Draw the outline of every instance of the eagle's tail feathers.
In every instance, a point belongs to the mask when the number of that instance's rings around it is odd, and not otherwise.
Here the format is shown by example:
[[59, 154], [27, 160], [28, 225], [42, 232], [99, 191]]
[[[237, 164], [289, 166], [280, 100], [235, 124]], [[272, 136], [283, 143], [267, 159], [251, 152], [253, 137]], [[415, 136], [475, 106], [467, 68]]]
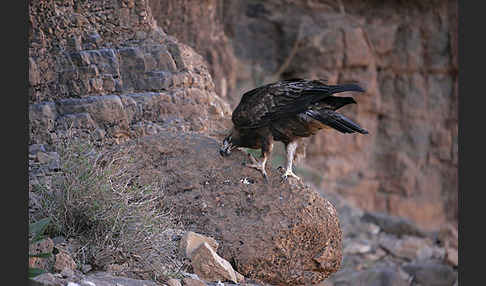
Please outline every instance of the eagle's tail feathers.
[[357, 132], [362, 134], [366, 134], [370, 133], [366, 130], [360, 127], [360, 126], [344, 116], [343, 116], [339, 114], [335, 114], [337, 115], [334, 119], [335, 121], [349, 129], [351, 129], [351, 133]]
[[309, 109], [306, 113], [311, 117], [343, 133], [353, 133], [357, 132], [363, 134], [368, 134], [368, 131], [360, 127], [360, 126], [344, 116], [338, 113], [333, 112], [331, 113], [321, 114], [318, 112]]

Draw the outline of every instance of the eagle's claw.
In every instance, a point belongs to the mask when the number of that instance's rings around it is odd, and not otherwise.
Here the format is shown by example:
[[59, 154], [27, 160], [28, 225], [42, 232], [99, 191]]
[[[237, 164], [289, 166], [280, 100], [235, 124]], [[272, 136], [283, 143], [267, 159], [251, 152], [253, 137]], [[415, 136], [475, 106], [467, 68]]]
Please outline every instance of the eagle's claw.
[[258, 160], [254, 158], [254, 156], [252, 154], [248, 153], [250, 161], [252, 161], [252, 164], [247, 163], [243, 164], [247, 167], [253, 168], [258, 170], [262, 173], [265, 183], [269, 182], [268, 181], [268, 176], [265, 169], [265, 164], [266, 160], [265, 159], [261, 162], [258, 162]]
[[288, 181], [286, 180], [290, 177], [292, 177], [298, 180], [299, 181], [302, 179], [296, 175], [291, 171], [293, 170], [286, 170], [284, 174], [281, 177], [281, 182]]

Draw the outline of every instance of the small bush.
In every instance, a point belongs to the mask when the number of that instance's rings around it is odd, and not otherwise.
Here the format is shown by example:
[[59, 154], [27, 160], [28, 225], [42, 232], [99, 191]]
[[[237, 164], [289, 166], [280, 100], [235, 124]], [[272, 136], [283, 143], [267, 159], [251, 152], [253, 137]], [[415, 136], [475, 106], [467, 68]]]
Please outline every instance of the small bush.
[[70, 139], [57, 146], [61, 162], [61, 172], [53, 178], [50, 186], [37, 185], [34, 190], [41, 197], [42, 211], [41, 217], [48, 217], [52, 220], [48, 230], [50, 236], [61, 235], [68, 239], [73, 237], [80, 243], [73, 257], [78, 264], [90, 264], [97, 268], [103, 268], [110, 264], [128, 265], [132, 273], [138, 273], [137, 278], [160, 280], [172, 274], [164, 266], [170, 258], [166, 247], [168, 243], [163, 234], [172, 226], [169, 208], [164, 205], [164, 189], [157, 185], [139, 185], [136, 180], [136, 175], [128, 169], [133, 159], [129, 147], [122, 147], [106, 156], [106, 152], [99, 151], [89, 140]]
[[[43, 234], [47, 227], [50, 222], [50, 218], [44, 218], [36, 222], [29, 224], [29, 246], [33, 243], [37, 242], [45, 238]], [[46, 270], [38, 268], [32, 267], [28, 267], [28, 278], [32, 278], [46, 272]], [[52, 256], [52, 253], [39, 253], [37, 254], [29, 253], [29, 257], [35, 257], [46, 258]]]

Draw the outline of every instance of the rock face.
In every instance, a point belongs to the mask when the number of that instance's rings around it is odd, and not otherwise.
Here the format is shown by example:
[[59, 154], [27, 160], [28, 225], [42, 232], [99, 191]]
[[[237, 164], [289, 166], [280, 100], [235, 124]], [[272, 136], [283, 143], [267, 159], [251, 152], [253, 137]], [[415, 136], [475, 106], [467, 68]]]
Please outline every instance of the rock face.
[[169, 34], [174, 36], [180, 41], [190, 46], [207, 61], [209, 70], [214, 80], [216, 93], [223, 98], [231, 98], [235, 96], [229, 92], [234, 89], [237, 71], [235, 67], [235, 56], [229, 39], [224, 32], [222, 15], [223, 11], [223, 0], [191, 1], [193, 0], [162, 0], [158, 1], [148, 1], [155, 19], [160, 27]]
[[[320, 133], [312, 138], [308, 148], [306, 163], [318, 171], [322, 178], [321, 187], [341, 194], [365, 210], [384, 212], [410, 219], [429, 230], [436, 230], [447, 221], [457, 224], [458, 196], [457, 172], [458, 162], [457, 17], [457, 1], [389, 1], [385, 3], [345, 0], [334, 3], [322, 0], [310, 1], [282, 0], [256, 1], [186, 1], [178, 8], [179, 1], [166, 0], [162, 6], [158, 1], [149, 1], [152, 7], [157, 6], [156, 15], [159, 25], [167, 30], [169, 34], [179, 37], [200, 51], [214, 71], [222, 65], [205, 52], [208, 46], [217, 50], [225, 50], [229, 39], [235, 60], [220, 57], [226, 68], [236, 70], [236, 74], [227, 72], [222, 76], [214, 72], [215, 82], [233, 82], [225, 96], [234, 108], [244, 91], [280, 78], [302, 77], [327, 79], [331, 83], [353, 81], [361, 83], [367, 91], [358, 98], [359, 105], [345, 107], [343, 112], [369, 130], [370, 136], [349, 136], [333, 131]], [[183, 16], [176, 14], [171, 15], [171, 11], [181, 11]], [[206, 37], [210, 33], [219, 37]], [[203, 25], [211, 18], [210, 25]]]
[[100, 138], [113, 137], [123, 131], [133, 137], [156, 132], [147, 122], [161, 125], [179, 121], [189, 130], [205, 132], [216, 129], [216, 124], [230, 113], [228, 106], [214, 91], [214, 85], [203, 59], [190, 48], [165, 33], [156, 25], [145, 0], [129, 1], [109, 0], [82, 3], [31, 1], [29, 7], [29, 121], [30, 143], [54, 143], [70, 129], [84, 129]]
[[310, 188], [300, 183], [295, 185], [280, 182], [280, 173], [275, 169], [270, 170], [269, 184], [265, 184], [259, 172], [240, 164], [248, 158], [244, 152], [236, 151], [228, 158], [223, 159], [219, 154], [218, 143], [212, 139], [196, 134], [178, 133], [160, 133], [155, 135], [141, 138], [135, 142], [127, 142], [118, 146], [122, 150], [129, 147], [136, 160], [135, 164], [140, 184], [159, 179], [167, 195], [168, 205], [174, 205], [173, 211], [192, 231], [214, 237], [219, 243], [218, 254], [231, 263], [234, 269], [249, 278], [272, 284], [292, 285], [318, 283], [340, 268], [342, 255], [341, 232], [337, 213], [332, 204]]

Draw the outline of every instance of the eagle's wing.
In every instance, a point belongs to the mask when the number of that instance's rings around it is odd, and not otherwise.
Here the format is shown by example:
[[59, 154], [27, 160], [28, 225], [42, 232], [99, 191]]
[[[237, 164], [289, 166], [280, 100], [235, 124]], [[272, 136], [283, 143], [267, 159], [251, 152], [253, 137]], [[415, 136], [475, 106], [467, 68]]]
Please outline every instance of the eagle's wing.
[[257, 88], [247, 92], [243, 95], [239, 104], [234, 111], [232, 115], [232, 120], [235, 126], [239, 128], [258, 128], [266, 125], [271, 121], [289, 117], [305, 111], [313, 104], [329, 96], [334, 93], [345, 91], [365, 91], [357, 85], [352, 84], [338, 85], [330, 86], [316, 80], [311, 81], [298, 79], [282, 81]]

